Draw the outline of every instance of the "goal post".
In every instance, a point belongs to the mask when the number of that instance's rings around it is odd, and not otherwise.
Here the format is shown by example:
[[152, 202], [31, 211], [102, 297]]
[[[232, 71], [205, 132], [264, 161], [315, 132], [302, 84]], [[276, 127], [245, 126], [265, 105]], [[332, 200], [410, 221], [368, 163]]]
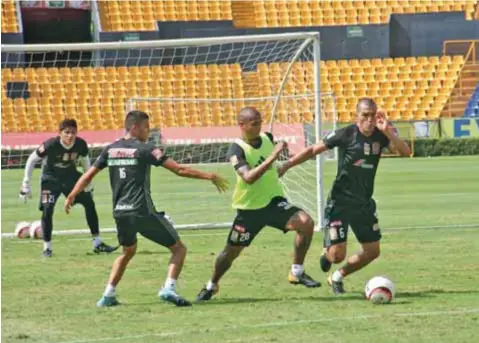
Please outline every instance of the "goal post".
[[[334, 94], [320, 92], [320, 53], [319, 34], [314, 32], [150, 41], [35, 45], [2, 45], [2, 83], [12, 82], [25, 88], [19, 98], [2, 93], [2, 168], [22, 168], [30, 152], [49, 134], [54, 135], [60, 119], [74, 117], [79, 123], [79, 136], [83, 136], [92, 147], [92, 156], [96, 157], [101, 147], [122, 135], [125, 112], [132, 109], [140, 109], [150, 114], [151, 140], [166, 149], [167, 153], [181, 163], [201, 164], [200, 168], [212, 169], [226, 174], [233, 180], [233, 171], [226, 158], [227, 146], [240, 134], [235, 120], [238, 110], [245, 106], [254, 106], [263, 114], [264, 130], [270, 129], [277, 140], [282, 139], [288, 141], [288, 151], [279, 159], [284, 160], [301, 149], [318, 141], [325, 133], [335, 128], [337, 118]], [[200, 228], [224, 226], [230, 223], [233, 215], [229, 199], [216, 202], [213, 188], [199, 185], [192, 186], [181, 178], [171, 178], [166, 185], [161, 183], [152, 190], [154, 200], [169, 213], [180, 228]], [[300, 206], [310, 213], [317, 223], [322, 223], [323, 209], [322, 156], [289, 171], [282, 180], [290, 201]], [[95, 197], [110, 201], [109, 185], [101, 185], [95, 189]], [[334, 151], [325, 158], [335, 159]], [[169, 192], [160, 191], [164, 186]]]

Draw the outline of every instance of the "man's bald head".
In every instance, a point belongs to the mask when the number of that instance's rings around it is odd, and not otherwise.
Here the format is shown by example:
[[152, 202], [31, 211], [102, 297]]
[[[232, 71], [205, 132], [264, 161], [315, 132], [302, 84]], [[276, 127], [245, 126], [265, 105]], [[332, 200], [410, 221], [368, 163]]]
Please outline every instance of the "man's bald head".
[[356, 111], [358, 115], [365, 112], [371, 113], [370, 112], [376, 113], [377, 109], [377, 106], [375, 102], [372, 98], [360, 98], [358, 102], [356, 107]]
[[261, 113], [254, 107], [243, 107], [239, 112], [237, 116], [237, 122], [242, 123], [261, 119]]

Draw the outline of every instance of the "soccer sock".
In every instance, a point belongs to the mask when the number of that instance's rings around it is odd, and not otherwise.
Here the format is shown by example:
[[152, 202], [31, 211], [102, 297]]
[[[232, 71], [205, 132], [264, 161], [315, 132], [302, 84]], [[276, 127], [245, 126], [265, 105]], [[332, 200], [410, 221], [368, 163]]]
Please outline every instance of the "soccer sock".
[[294, 276], [299, 276], [303, 274], [304, 273], [304, 269], [303, 265], [297, 264], [292, 264], [291, 271]]
[[99, 235], [94, 237], [93, 238], [93, 246], [95, 247], [99, 246], [102, 242], [102, 241]]
[[44, 248], [43, 250], [49, 249], [50, 251], [52, 248], [52, 242], [50, 241], [46, 242], [44, 242]]
[[210, 291], [215, 289], [216, 287], [216, 286], [211, 280], [209, 281], [208, 282], [206, 286], [206, 289]]
[[168, 289], [172, 289], [174, 291], [176, 290], [176, 286], [177, 280], [169, 277], [168, 276], [165, 282], [164, 287], [164, 288]]
[[116, 290], [114, 285], [108, 284], [106, 287], [104, 292], [104, 296], [111, 297], [116, 296]]
[[342, 282], [344, 277], [343, 276], [340, 271], [341, 270], [336, 270], [332, 275], [331, 279], [333, 280], [331, 281], [338, 282]]

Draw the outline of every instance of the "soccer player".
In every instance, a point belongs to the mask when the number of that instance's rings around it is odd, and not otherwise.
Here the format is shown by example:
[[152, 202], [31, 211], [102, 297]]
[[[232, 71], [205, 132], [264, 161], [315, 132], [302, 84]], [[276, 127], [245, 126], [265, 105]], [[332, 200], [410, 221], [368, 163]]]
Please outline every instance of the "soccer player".
[[320, 283], [314, 280], [304, 272], [303, 263], [312, 239], [314, 230], [314, 223], [311, 217], [301, 209], [290, 204], [284, 196], [283, 188], [279, 180], [278, 171], [274, 164], [286, 144], [282, 142], [275, 145], [271, 133], [261, 133], [262, 117], [258, 110], [253, 107], [244, 107], [238, 114], [238, 123], [242, 134], [241, 138], [236, 140], [230, 147], [227, 155], [237, 174], [237, 181], [233, 196], [233, 206], [237, 212], [224, 249], [217, 257], [212, 277], [196, 297], [200, 301], [209, 300], [219, 289], [219, 281], [245, 247], [249, 246], [257, 234], [267, 225], [279, 229], [285, 233], [289, 231], [296, 231], [293, 263], [289, 276], [289, 282], [293, 284], [301, 284], [307, 287], [319, 287]]
[[338, 147], [339, 151], [337, 175], [328, 199], [325, 211], [325, 217], [324, 252], [320, 259], [320, 266], [324, 272], [328, 272], [333, 264], [341, 263], [346, 258], [346, 245], [349, 225], [361, 245], [361, 251], [349, 257], [345, 265], [336, 271], [328, 278], [328, 282], [335, 294], [345, 293], [343, 282], [345, 277], [369, 264], [379, 256], [381, 235], [376, 212], [376, 204], [372, 197], [375, 177], [383, 148], [389, 147], [391, 151], [402, 156], [410, 156], [410, 150], [407, 144], [397, 136], [394, 129], [387, 121], [385, 115], [382, 111], [378, 111], [376, 103], [371, 98], [361, 98], [357, 104], [356, 110], [357, 116], [356, 123], [332, 132], [320, 142], [305, 149], [284, 163], [280, 168], [281, 176], [289, 169], [329, 149]]
[[[73, 119], [64, 119], [59, 125], [59, 136], [49, 139], [39, 146], [29, 157], [26, 164], [24, 177], [21, 187], [19, 196], [26, 202], [31, 196], [30, 180], [36, 163], [42, 161], [40, 209], [42, 213], [41, 221], [43, 242], [44, 240], [43, 257], [52, 257], [52, 242], [51, 242], [53, 226], [52, 220], [55, 206], [58, 198], [62, 193], [66, 196], [71, 190], [81, 175], [76, 166], [78, 160], [85, 172], [90, 166], [90, 161], [88, 155], [88, 149], [86, 141], [77, 136], [77, 122]], [[88, 188], [77, 197], [76, 202], [82, 204], [85, 209], [86, 219], [93, 238], [93, 252], [98, 253], [104, 252], [109, 253], [117, 249], [103, 243], [99, 235], [99, 222], [92, 194], [93, 188], [91, 183]]]
[[137, 247], [137, 233], [154, 242], [168, 248], [171, 254], [166, 282], [159, 293], [160, 298], [180, 306], [191, 306], [190, 302], [179, 296], [176, 292], [176, 283], [181, 271], [186, 256], [187, 250], [173, 226], [165, 217], [164, 212], [157, 212], [152, 201], [150, 187], [150, 166], [161, 166], [182, 177], [201, 179], [211, 181], [221, 193], [228, 188], [227, 180], [216, 174], [203, 172], [177, 164], [174, 160], [163, 154], [162, 150], [151, 144], [146, 144], [149, 134], [149, 117], [146, 113], [139, 111], [132, 111], [127, 114], [125, 121], [126, 136], [106, 147], [94, 164], [78, 181], [74, 188], [65, 201], [65, 209], [68, 213], [76, 198], [82, 191], [101, 170], [108, 166], [111, 186], [113, 195], [113, 214], [117, 227], [117, 236], [120, 244], [123, 248], [123, 253], [114, 262], [108, 283], [102, 298], [97, 302], [98, 307], [119, 305], [116, 295], [116, 287], [121, 279], [128, 264], [135, 254]]

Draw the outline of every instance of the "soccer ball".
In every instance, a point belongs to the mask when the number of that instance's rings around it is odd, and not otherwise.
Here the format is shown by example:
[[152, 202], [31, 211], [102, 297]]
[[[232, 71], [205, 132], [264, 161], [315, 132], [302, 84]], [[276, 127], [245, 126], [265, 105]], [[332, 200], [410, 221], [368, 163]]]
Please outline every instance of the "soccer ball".
[[30, 226], [30, 231], [29, 229], [30, 237], [33, 239], [41, 239], [42, 237], [42, 227], [41, 222], [39, 219], [38, 221], [34, 221]]
[[391, 302], [395, 296], [396, 290], [395, 286], [393, 282], [387, 278], [383, 276], [376, 276], [368, 281], [365, 287], [365, 292], [366, 298], [374, 304], [387, 304]]
[[16, 224], [15, 233], [16, 237], [19, 238], [29, 238], [30, 236], [30, 223], [28, 222], [23, 221]]

